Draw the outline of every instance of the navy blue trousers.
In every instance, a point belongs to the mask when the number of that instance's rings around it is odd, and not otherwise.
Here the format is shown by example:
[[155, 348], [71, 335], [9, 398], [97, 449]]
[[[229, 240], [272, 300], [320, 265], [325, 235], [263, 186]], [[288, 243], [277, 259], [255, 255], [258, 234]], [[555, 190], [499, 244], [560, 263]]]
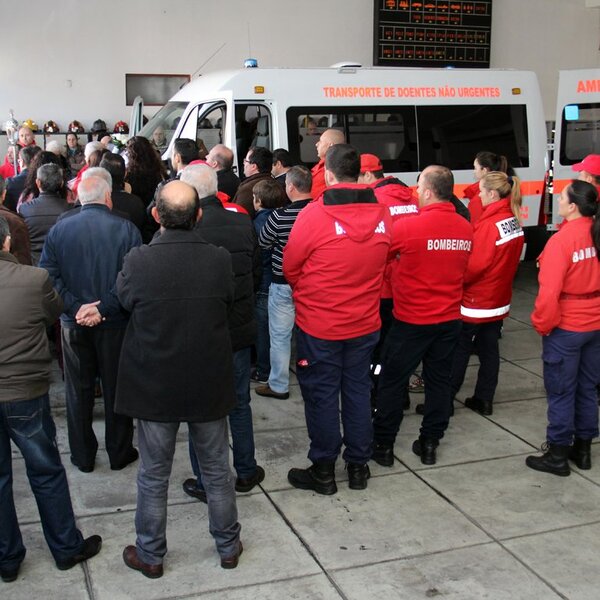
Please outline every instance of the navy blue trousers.
[[395, 320], [385, 340], [383, 355], [383, 365], [379, 381], [376, 411], [373, 422], [375, 443], [393, 445], [403, 418], [403, 391], [408, 384], [410, 376], [422, 360], [425, 392], [424, 414], [420, 432], [421, 437], [438, 440], [442, 438], [448, 425], [451, 407], [450, 378], [453, 355], [461, 328], [461, 320], [455, 320], [429, 325], [417, 325]]
[[[370, 362], [373, 350], [379, 337], [379, 331], [355, 338], [343, 340], [325, 340], [314, 337], [298, 328], [297, 333], [297, 375], [305, 405], [305, 414], [310, 444], [308, 458], [314, 463], [334, 463], [341, 451], [342, 441], [345, 446], [343, 458], [347, 463], [366, 464], [371, 457], [373, 433], [371, 418], [370, 391], [371, 387]], [[340, 398], [343, 436], [340, 431]]]
[[480, 365], [478, 371], [477, 380], [473, 395], [476, 398], [486, 401], [493, 401], [498, 382], [500, 359], [498, 342], [503, 322], [499, 320], [480, 324], [463, 321], [461, 333], [454, 355], [451, 379], [451, 393], [453, 399], [463, 384], [473, 345], [474, 343], [479, 357]]
[[543, 352], [544, 380], [548, 401], [548, 412], [547, 441], [552, 444], [563, 446], [571, 445], [574, 437], [587, 440], [598, 437], [598, 404], [596, 387], [600, 381], [600, 331], [584, 332], [573, 332], [557, 328], [543, 338]]

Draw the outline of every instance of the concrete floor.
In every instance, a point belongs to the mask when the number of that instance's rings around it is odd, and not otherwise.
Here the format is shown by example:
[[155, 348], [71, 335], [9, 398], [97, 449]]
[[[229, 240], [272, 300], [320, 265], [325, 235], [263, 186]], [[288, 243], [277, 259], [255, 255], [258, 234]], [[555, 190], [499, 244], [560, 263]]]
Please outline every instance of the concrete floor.
[[[501, 346], [502, 366], [493, 417], [482, 417], [457, 404], [456, 414], [438, 451], [438, 464], [425, 468], [409, 449], [421, 423], [413, 407], [423, 396], [414, 394], [396, 446], [397, 461], [392, 469], [372, 464], [368, 490], [351, 492], [345, 484], [344, 464], [338, 464], [338, 494], [327, 497], [291, 488], [287, 481], [288, 468], [307, 466], [307, 440], [301, 395], [294, 378], [289, 401], [268, 400], [252, 394], [258, 462], [265, 467], [266, 477], [260, 487], [237, 498], [245, 552], [236, 571], [223, 571], [207, 529], [207, 507], [185, 496], [180, 485], [190, 474], [185, 425], [180, 431], [169, 495], [168, 551], [163, 579], [150, 580], [126, 568], [121, 559], [123, 547], [135, 541], [136, 465], [111, 473], [105, 452], [99, 451], [94, 473], [82, 474], [69, 462], [62, 384], [56, 370], [52, 398], [60, 448], [69, 479], [75, 513], [84, 535], [101, 534], [105, 541], [100, 555], [64, 573], [56, 569], [44, 541], [35, 504], [27, 483], [22, 459], [14, 452], [15, 497], [28, 553], [16, 583], [0, 584], [0, 597], [12, 600], [37, 598], [144, 599], [190, 598], [223, 599], [375, 599], [416, 598], [497, 599], [599, 598], [600, 594], [600, 452], [596, 451], [593, 470], [561, 478], [528, 470], [523, 460], [543, 442], [546, 423], [540, 340], [528, 322], [536, 291], [534, 265], [524, 263], [515, 282], [514, 308], [505, 325]], [[474, 359], [459, 399], [471, 395], [476, 367]], [[100, 441], [104, 432], [100, 412], [95, 424]]]

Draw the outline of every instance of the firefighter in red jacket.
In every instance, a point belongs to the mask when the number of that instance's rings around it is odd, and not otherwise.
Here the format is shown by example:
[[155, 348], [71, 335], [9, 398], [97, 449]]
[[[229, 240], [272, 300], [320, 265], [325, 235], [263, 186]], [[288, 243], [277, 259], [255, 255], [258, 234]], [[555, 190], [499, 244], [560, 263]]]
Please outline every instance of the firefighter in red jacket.
[[539, 289], [531, 319], [534, 327], [543, 337], [544, 384], [546, 388], [548, 404], [547, 446], [542, 456], [529, 456], [526, 460], [527, 467], [561, 476], [570, 475], [569, 458], [579, 469], [591, 469], [591, 440], [599, 435], [596, 387], [600, 381], [599, 371], [600, 357], [600, 215], [597, 190], [592, 184], [582, 181], [574, 181], [562, 191], [559, 203], [559, 213], [565, 220], [565, 224], [548, 242], [539, 258]]
[[483, 210], [482, 199], [480, 195], [479, 181], [488, 173], [495, 171], [500, 171], [512, 176], [514, 173], [513, 169], [508, 166], [508, 162], [505, 156], [496, 154], [488, 151], [481, 151], [476, 155], [473, 165], [475, 182], [463, 190], [463, 197], [469, 200], [468, 208], [470, 213], [472, 226], [474, 225], [481, 216]]
[[521, 203], [520, 184], [517, 176], [511, 177], [502, 172], [489, 172], [480, 179], [479, 184], [483, 210], [481, 216], [474, 226], [473, 237], [473, 248], [466, 271], [461, 309], [462, 330], [454, 357], [451, 384], [453, 398], [462, 386], [474, 341], [478, 352], [480, 364], [473, 396], [465, 400], [465, 406], [483, 415], [491, 415], [493, 411], [493, 400], [498, 381], [500, 359], [498, 343], [503, 321], [509, 314], [513, 280], [517, 270], [524, 243], [524, 235], [519, 220]]
[[[381, 160], [374, 154], [361, 154], [361, 173], [358, 179], [358, 183], [365, 183], [371, 186], [378, 201], [387, 207], [393, 222], [403, 218], [414, 216], [418, 214], [418, 200], [411, 188], [392, 175], [385, 177]], [[371, 363], [371, 376], [373, 381], [372, 398], [372, 403], [375, 404], [376, 400], [378, 380], [381, 367], [381, 353], [385, 339], [393, 321], [392, 311], [393, 305], [391, 285], [391, 264], [387, 264], [380, 302], [380, 315], [382, 324], [380, 334], [380, 338], [374, 351]], [[410, 401], [407, 389], [402, 391], [404, 408], [409, 409]]]
[[435, 464], [437, 447], [448, 425], [451, 407], [450, 380], [452, 357], [461, 328], [460, 313], [464, 275], [472, 244], [472, 228], [468, 221], [457, 214], [451, 200], [454, 182], [451, 170], [441, 166], [429, 166], [420, 175], [417, 191], [420, 207], [420, 214], [413, 218], [400, 220], [393, 225], [390, 255], [393, 259], [392, 272], [393, 311], [394, 321], [387, 337], [383, 353], [383, 365], [379, 383], [377, 409], [374, 418], [374, 461], [386, 467], [394, 463], [393, 447], [403, 416], [401, 392], [406, 386], [411, 374], [422, 360], [425, 385], [424, 414], [419, 437], [413, 444], [413, 452], [420, 456], [423, 464]]
[[327, 129], [321, 134], [319, 139], [316, 143], [317, 154], [320, 161], [311, 169], [312, 179], [311, 197], [316, 200], [321, 196], [327, 186], [325, 179], [325, 157], [328, 150], [333, 145], [345, 143], [345, 137], [343, 131], [336, 129]]
[[[373, 436], [371, 417], [369, 365], [373, 349], [378, 340], [380, 327], [379, 306], [380, 293], [390, 242], [391, 219], [385, 207], [378, 203], [370, 186], [356, 183], [360, 170], [360, 158], [353, 146], [337, 143], [326, 152], [325, 175], [328, 187], [321, 197], [308, 205], [299, 213], [284, 250], [283, 263], [284, 276], [292, 288], [296, 311], [297, 337], [297, 375], [305, 405], [305, 413], [310, 443], [308, 457], [313, 465], [306, 469], [290, 469], [288, 479], [294, 487], [328, 495], [336, 492], [335, 463], [343, 442], [350, 489], [365, 489], [370, 475], [367, 463], [371, 457]], [[340, 432], [340, 397], [343, 438]]]

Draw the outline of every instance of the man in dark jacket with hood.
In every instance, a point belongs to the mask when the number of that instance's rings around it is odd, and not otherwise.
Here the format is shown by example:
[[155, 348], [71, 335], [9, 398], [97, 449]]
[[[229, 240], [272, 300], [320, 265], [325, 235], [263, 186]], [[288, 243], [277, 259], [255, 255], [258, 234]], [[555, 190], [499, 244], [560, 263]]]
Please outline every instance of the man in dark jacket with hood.
[[228, 312], [233, 301], [234, 285], [230, 253], [205, 241], [194, 228], [199, 215], [199, 204], [195, 189], [180, 181], [173, 181], [163, 187], [151, 214], [161, 226], [161, 234], [148, 245], [132, 250], [126, 258], [117, 280], [117, 294], [121, 303], [131, 314], [121, 353], [117, 386], [116, 411], [137, 419], [138, 435], [141, 463], [138, 473], [138, 497], [136, 519], [137, 544], [125, 547], [123, 558], [126, 565], [150, 578], [157, 578], [163, 575], [163, 559], [166, 552], [166, 507], [169, 481], [179, 423], [187, 422], [195, 453], [203, 471], [203, 481], [208, 498], [209, 524], [224, 568], [235, 568], [242, 550], [232, 476], [229, 465], [229, 453], [226, 415], [235, 405], [232, 352], [228, 326]]
[[[209, 165], [190, 165], [182, 172], [181, 181], [190, 184], [198, 194], [203, 215], [196, 227], [205, 240], [230, 251], [235, 281], [234, 301], [229, 318], [229, 326], [232, 344], [237, 404], [228, 416], [233, 444], [233, 463], [237, 474], [236, 487], [237, 492], [248, 492], [265, 478], [264, 469], [256, 464], [250, 395], [251, 350], [256, 338], [256, 324], [254, 312], [254, 291], [258, 285], [262, 266], [256, 235], [251, 221], [247, 215], [226, 210], [216, 196], [217, 190], [217, 174]], [[194, 452], [190, 447], [190, 457], [196, 478], [184, 481], [183, 488], [187, 494], [205, 502], [206, 498]]]
[[337, 490], [335, 479], [335, 463], [343, 442], [339, 426], [339, 400], [340, 396], [345, 460], [351, 489], [365, 489], [370, 474], [367, 463], [370, 458], [373, 435], [370, 404], [370, 357], [379, 337], [379, 299], [390, 241], [391, 220], [387, 208], [378, 202], [370, 186], [356, 183], [360, 170], [360, 157], [352, 145], [336, 144], [328, 149], [325, 159], [325, 177], [328, 187], [318, 199], [307, 206], [298, 215], [283, 254], [284, 276], [292, 288], [296, 310], [297, 338], [297, 375], [305, 404], [305, 412], [310, 442], [308, 457], [313, 463], [308, 469], [291, 469], [287, 478], [294, 487], [313, 490], [321, 494], [334, 494]]

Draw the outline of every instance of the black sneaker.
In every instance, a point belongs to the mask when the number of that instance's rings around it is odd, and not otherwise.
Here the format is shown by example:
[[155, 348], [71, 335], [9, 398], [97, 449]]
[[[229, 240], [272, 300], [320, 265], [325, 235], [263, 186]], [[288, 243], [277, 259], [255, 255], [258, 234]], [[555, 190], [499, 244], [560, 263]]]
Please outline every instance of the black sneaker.
[[251, 372], [250, 380], [254, 382], [261, 384], [267, 384], [269, 379], [269, 375], [264, 375], [260, 373], [255, 369]]

